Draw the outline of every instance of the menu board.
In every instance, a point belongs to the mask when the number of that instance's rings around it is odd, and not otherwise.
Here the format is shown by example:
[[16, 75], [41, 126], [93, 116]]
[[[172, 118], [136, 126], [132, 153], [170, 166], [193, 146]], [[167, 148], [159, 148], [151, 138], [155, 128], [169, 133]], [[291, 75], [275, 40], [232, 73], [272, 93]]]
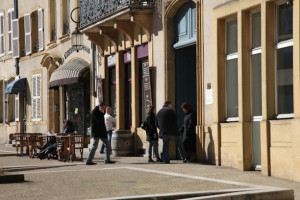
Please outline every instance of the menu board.
[[147, 113], [149, 109], [152, 105], [152, 101], [151, 88], [150, 73], [149, 69], [148, 62], [143, 62], [145, 63], [142, 63], [143, 74], [144, 90], [145, 99], [146, 107], [146, 113]]

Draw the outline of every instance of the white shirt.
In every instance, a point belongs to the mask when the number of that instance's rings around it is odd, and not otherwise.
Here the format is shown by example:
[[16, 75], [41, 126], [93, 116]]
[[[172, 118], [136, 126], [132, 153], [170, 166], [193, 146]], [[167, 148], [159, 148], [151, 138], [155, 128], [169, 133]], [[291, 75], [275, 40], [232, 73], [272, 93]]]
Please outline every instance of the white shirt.
[[116, 118], [114, 118], [109, 114], [106, 113], [104, 117], [105, 117], [105, 123], [107, 131], [109, 131], [113, 130], [113, 123], [116, 122]]

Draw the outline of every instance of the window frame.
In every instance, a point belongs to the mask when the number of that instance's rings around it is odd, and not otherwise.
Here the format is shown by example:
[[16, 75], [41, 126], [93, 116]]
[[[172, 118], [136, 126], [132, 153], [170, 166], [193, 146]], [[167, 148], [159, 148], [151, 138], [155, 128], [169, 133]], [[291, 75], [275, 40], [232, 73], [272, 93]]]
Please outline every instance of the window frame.
[[[0, 57], [4, 56], [5, 54], [5, 27], [4, 29], [5, 25], [4, 21], [5, 17], [4, 19], [4, 13], [0, 13], [0, 18], [1, 20], [1, 15], [2, 17], [2, 21], [0, 20], [0, 50], [1, 48], [1, 44], [3, 48], [3, 53], [0, 53]], [[1, 42], [1, 37], [3, 37], [3, 45]], [[4, 30], [1, 30], [1, 26], [3, 29]], [[1, 33], [2, 31], [2, 35]], [[1, 24], [2, 23], [2, 26]]]
[[[13, 35], [12, 35], [13, 33], [12, 34], [13, 27], [12, 23], [13, 19], [14, 8], [10, 8], [8, 11], [8, 24], [7, 23], [8, 27], [7, 32], [8, 32], [8, 38], [11, 38], [7, 40], [9, 40], [8, 45], [9, 45], [8, 48], [8, 53], [11, 54], [13, 53]], [[10, 34], [11, 36], [12, 37], [9, 37]], [[10, 19], [9, 16], [9, 14], [10, 15]], [[10, 22], [9, 19], [11, 20]], [[10, 26], [10, 30], [9, 28]]]
[[[225, 111], [226, 117], [225, 122], [238, 122], [239, 120], [239, 115], [235, 117], [228, 117], [228, 113], [227, 98], [227, 86], [226, 88], [227, 82], [226, 72], [227, 66], [227, 61], [233, 60], [236, 59], [238, 60], [238, 46], [237, 47], [237, 52], [231, 53], [232, 54], [227, 54], [227, 48], [228, 44], [227, 37], [227, 24], [232, 21], [237, 21], [237, 26], [238, 24], [238, 20], [236, 16], [231, 18], [225, 19], [225, 66], [224, 64], [225, 70], [225, 107], [226, 113]], [[237, 28], [237, 34], [238, 32], [238, 26]], [[237, 72], [238, 70], [238, 65], [237, 67]], [[238, 41], [237, 41], [237, 45], [238, 45]], [[238, 40], [238, 38], [236, 39]], [[238, 80], [238, 77], [237, 78]]]
[[[257, 47], [253, 48], [253, 15], [259, 13], [261, 14], [262, 13], [260, 9], [256, 10], [254, 10], [250, 12], [250, 47], [250, 80], [252, 80], [252, 75], [253, 77], [252, 70], [252, 60], [251, 58], [252, 56], [260, 54], [261, 57], [262, 55], [262, 47], [261, 43], [259, 47]], [[262, 112], [261, 115], [253, 115], [253, 109], [252, 111], [253, 106], [252, 95], [253, 95], [252, 90], [252, 84], [250, 84], [250, 88], [251, 104], [251, 120], [254, 121], [262, 121], [263, 117], [262, 116]], [[262, 33], [261, 31], [260, 34]], [[261, 103], [262, 105], [262, 102]]]
[[[41, 77], [42, 77], [40, 73], [38, 74], [33, 74], [32, 77], [32, 110], [31, 108], [32, 112], [32, 121], [41, 121], [42, 119], [42, 110], [41, 112], [42, 104], [42, 81]], [[33, 101], [35, 99], [40, 99], [40, 116], [39, 118], [37, 112], [38, 110], [38, 106], [36, 106], [36, 118], [34, 118], [34, 111], [35, 113], [34, 109], [33, 104], [34, 106]], [[39, 95], [34, 96], [34, 87], [36, 87], [36, 95], [37, 93], [37, 84], [38, 86], [37, 81], [35, 86], [34, 84], [34, 78], [38, 78], [36, 77], [40, 77], [40, 95], [38, 96]]]
[[[275, 118], [278, 119], [285, 119], [294, 118], [294, 111], [293, 109], [293, 113], [285, 113], [279, 114], [278, 111], [278, 92], [277, 85], [278, 87], [277, 74], [277, 58], [278, 50], [290, 47], [294, 47], [293, 41], [294, 38], [285, 40], [278, 42], [278, 19], [277, 21], [278, 15], [278, 10], [279, 6], [286, 4], [286, 1], [280, 1], [274, 5], [274, 17], [275, 25], [274, 29], [275, 35], [274, 33], [275, 38], [274, 56], [274, 67], [275, 83], [274, 87], [275, 91]], [[293, 49], [293, 57], [294, 55], [294, 48]], [[293, 108], [295, 104], [293, 102]], [[293, 35], [294, 33], [294, 29], [292, 34]], [[293, 89], [294, 87], [294, 82], [293, 84]], [[293, 17], [291, 18], [294, 20]], [[292, 70], [293, 72], [293, 67]], [[294, 93], [293, 96], [294, 98]], [[293, 22], [294, 25], [294, 21]]]

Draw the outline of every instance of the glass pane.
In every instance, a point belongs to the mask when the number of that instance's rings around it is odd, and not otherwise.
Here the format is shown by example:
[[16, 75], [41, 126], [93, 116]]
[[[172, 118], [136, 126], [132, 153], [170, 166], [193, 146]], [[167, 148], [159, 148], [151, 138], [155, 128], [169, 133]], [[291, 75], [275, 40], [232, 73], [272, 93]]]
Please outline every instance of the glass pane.
[[112, 109], [112, 116], [115, 117], [116, 117], [116, 112], [117, 108], [116, 101], [116, 74], [115, 67], [111, 67], [113, 68], [109, 68], [109, 75], [110, 81], [109, 79], [110, 83], [109, 89], [110, 97], [110, 106]]
[[278, 114], [279, 114], [293, 113], [293, 47], [286, 47], [288, 48], [278, 49], [277, 52], [277, 67], [276, 65], [277, 71], [276, 70], [277, 79], [277, 102]]
[[226, 50], [227, 55], [229, 54], [236, 53], [237, 51], [237, 20], [231, 20], [233, 21], [228, 21], [226, 26], [227, 44], [227, 52]]
[[226, 94], [227, 112], [227, 117], [238, 117], [238, 80], [237, 59], [235, 59], [227, 61], [226, 66]]
[[292, 5], [288, 5], [285, 3], [286, 4], [278, 5], [277, 8], [277, 41], [279, 42], [293, 38], [292, 33], [293, 35], [293, 9]]
[[143, 73], [142, 63], [147, 61], [141, 61], [140, 64], [140, 116], [141, 122], [144, 122], [146, 119], [147, 115], [145, 95], [144, 81], [143, 78], [144, 78]]
[[251, 94], [252, 112], [252, 116], [261, 116], [262, 114], [262, 104], [261, 83], [261, 54], [258, 54], [251, 56]]
[[256, 48], [261, 46], [261, 12], [257, 12], [252, 14], [252, 48]]

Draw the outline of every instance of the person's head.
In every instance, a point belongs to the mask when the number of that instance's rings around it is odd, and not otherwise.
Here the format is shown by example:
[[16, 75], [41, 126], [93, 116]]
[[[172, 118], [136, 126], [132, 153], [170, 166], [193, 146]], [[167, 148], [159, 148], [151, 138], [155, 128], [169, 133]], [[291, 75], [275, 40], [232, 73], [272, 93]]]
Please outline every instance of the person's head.
[[163, 106], [164, 107], [172, 108], [172, 105], [170, 101], [166, 101]]
[[106, 109], [106, 113], [109, 114], [113, 113], [112, 112], [112, 108], [111, 107], [107, 107]]
[[192, 105], [190, 103], [186, 102], [184, 102], [181, 106], [182, 110], [186, 113], [190, 112], [192, 109]]
[[100, 112], [103, 112], [104, 114], [105, 110], [106, 106], [105, 106], [104, 102], [102, 102], [99, 104], [99, 108]]
[[151, 106], [148, 111], [148, 114], [156, 114], [156, 110], [155, 106]]

